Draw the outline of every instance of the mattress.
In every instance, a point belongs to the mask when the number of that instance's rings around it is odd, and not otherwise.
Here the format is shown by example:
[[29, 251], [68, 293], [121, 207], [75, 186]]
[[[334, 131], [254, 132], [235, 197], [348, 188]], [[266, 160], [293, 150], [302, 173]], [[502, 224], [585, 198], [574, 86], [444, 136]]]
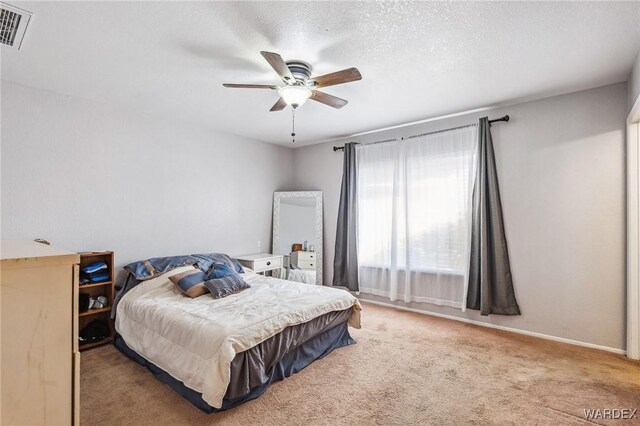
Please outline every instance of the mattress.
[[[247, 382], [231, 382], [231, 366], [238, 354], [247, 351], [290, 327], [306, 323], [314, 319], [333, 312], [347, 311], [349, 325], [360, 328], [360, 305], [355, 297], [343, 290], [319, 286], [313, 286], [266, 277], [250, 273], [243, 276], [252, 288], [217, 301], [206, 295], [193, 299], [183, 296], [169, 280], [170, 276], [194, 267], [189, 266], [175, 269], [158, 277], [141, 283], [127, 293], [117, 306], [116, 329], [130, 348], [146, 360], [163, 370], [190, 389], [202, 394], [202, 399], [213, 408], [221, 408], [228, 389], [239, 394], [264, 378], [252, 378]], [[246, 359], [249, 364], [257, 359]], [[286, 352], [284, 347], [278, 350]]]

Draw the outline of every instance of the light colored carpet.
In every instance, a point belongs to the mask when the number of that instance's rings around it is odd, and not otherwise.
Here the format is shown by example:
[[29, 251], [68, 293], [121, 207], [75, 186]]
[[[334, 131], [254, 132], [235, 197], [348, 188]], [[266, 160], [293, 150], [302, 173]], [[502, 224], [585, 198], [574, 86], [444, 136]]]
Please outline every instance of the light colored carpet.
[[[284, 381], [275, 383], [260, 398], [225, 412], [207, 415], [192, 406], [156, 379], [144, 368], [131, 361], [110, 345], [82, 353], [81, 396], [81, 420], [84, 425], [201, 424], [248, 425], [327, 425], [500, 424], [585, 424], [583, 409], [612, 408], [640, 408], [640, 364], [614, 354], [553, 342], [369, 304], [363, 304], [363, 329], [350, 331], [358, 344], [337, 350]], [[634, 421], [614, 421], [610, 424], [640, 424], [640, 413]]]

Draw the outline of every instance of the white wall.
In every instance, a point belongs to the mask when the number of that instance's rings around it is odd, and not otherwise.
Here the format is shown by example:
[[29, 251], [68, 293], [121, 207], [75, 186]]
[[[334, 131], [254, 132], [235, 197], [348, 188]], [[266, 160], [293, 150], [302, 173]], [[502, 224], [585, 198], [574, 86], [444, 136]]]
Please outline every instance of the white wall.
[[[623, 350], [625, 343], [625, 121], [627, 113], [627, 89], [624, 83], [516, 105], [485, 112], [422, 124], [407, 128], [354, 138], [353, 141], [365, 142], [447, 128], [473, 122], [480, 116], [498, 117], [508, 113], [512, 121], [492, 126], [499, 174], [506, 229], [516, 294], [523, 315], [514, 317], [494, 316], [482, 317], [475, 311], [461, 312], [451, 308], [415, 303], [409, 305], [416, 308]], [[331, 283], [334, 253], [336, 220], [342, 170], [342, 152], [332, 152], [333, 145], [342, 145], [343, 141], [310, 146], [294, 150], [295, 179], [301, 190], [324, 190], [325, 260], [325, 283]]]
[[[291, 150], [141, 114], [132, 114], [99, 104], [2, 82], [1, 210], [2, 238], [46, 238], [60, 246], [76, 250], [115, 249], [118, 266], [145, 257], [220, 250], [232, 254], [257, 251], [258, 239], [264, 249], [270, 247], [272, 195], [275, 190], [324, 190], [325, 282], [331, 283], [336, 221], [343, 155], [330, 149], [334, 142]], [[449, 308], [412, 303], [417, 308], [620, 349], [624, 348], [625, 318], [625, 222], [624, 139], [628, 92], [624, 83], [570, 94], [353, 139], [363, 142], [445, 128], [474, 121], [483, 114], [494, 118], [509, 112], [512, 122], [494, 125], [493, 132], [516, 292], [523, 316], [481, 318], [475, 311], [464, 313]]]
[[640, 51], [639, 51], [635, 61], [634, 66], [628, 80], [628, 111], [630, 112], [635, 102], [640, 96]]
[[3, 239], [43, 237], [60, 246], [79, 251], [110, 249], [115, 251], [117, 266], [148, 257], [214, 251], [236, 254], [258, 252], [257, 241], [261, 241], [263, 250], [271, 246], [271, 220], [273, 191], [286, 190], [292, 180], [293, 154], [291, 149], [245, 139], [151, 116], [124, 112], [114, 108], [41, 90], [27, 88], [2, 81], [1, 210]]

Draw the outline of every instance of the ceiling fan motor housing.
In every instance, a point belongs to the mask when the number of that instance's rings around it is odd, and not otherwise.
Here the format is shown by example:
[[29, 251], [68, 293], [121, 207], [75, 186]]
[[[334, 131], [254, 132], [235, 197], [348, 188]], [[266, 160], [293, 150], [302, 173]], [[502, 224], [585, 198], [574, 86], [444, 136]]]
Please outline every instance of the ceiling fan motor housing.
[[304, 84], [311, 76], [312, 71], [312, 67], [307, 63], [302, 61], [296, 60], [292, 60], [286, 62], [287, 67], [295, 78], [296, 82]]

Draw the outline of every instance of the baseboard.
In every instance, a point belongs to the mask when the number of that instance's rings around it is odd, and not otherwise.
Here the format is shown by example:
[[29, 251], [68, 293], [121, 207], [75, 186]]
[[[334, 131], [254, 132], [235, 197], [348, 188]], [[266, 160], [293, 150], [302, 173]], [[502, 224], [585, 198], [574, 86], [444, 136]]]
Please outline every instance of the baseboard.
[[604, 346], [565, 338], [548, 335], [514, 328], [491, 324], [469, 319], [412, 308], [400, 306], [388, 303], [358, 298], [360, 302], [383, 306], [416, 313], [438, 317], [495, 329], [544, 339], [594, 349], [601, 350], [621, 355], [626, 355], [626, 351], [619, 349]]

